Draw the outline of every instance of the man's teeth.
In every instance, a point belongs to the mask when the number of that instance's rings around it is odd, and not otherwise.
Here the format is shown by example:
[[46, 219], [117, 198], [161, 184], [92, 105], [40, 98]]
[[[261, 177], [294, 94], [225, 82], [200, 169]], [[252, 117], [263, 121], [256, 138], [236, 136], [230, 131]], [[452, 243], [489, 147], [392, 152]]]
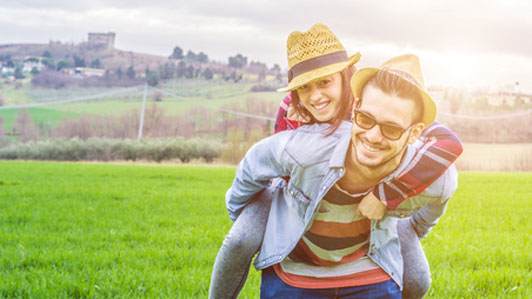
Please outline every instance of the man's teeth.
[[314, 105], [315, 108], [317, 109], [321, 109], [327, 106], [328, 104], [328, 102], [324, 103], [318, 105]]
[[362, 141], [363, 146], [369, 151], [373, 152], [377, 152], [381, 150], [378, 148], [373, 147], [363, 142]]

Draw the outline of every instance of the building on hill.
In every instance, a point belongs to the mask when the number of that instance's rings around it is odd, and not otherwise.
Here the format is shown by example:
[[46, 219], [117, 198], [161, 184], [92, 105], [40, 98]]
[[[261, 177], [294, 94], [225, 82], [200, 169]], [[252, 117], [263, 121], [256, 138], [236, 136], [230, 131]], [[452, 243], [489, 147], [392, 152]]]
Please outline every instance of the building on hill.
[[44, 68], [44, 64], [42, 63], [43, 57], [35, 56], [27, 56], [24, 58], [23, 67], [23, 72], [31, 72], [34, 68], [39, 71], [40, 71]]
[[88, 45], [92, 47], [100, 47], [110, 49], [114, 49], [115, 36], [116, 36], [114, 32], [111, 32], [107, 33], [88, 33]]

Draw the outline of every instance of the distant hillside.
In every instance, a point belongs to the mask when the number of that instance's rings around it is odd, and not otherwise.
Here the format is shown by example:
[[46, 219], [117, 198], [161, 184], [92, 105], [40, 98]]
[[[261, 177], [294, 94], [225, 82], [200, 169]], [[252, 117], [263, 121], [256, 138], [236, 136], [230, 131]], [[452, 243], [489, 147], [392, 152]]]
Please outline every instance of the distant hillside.
[[143, 72], [148, 67], [153, 70], [157, 68], [161, 65], [170, 61], [167, 57], [155, 55], [138, 53], [114, 49], [93, 48], [89, 47], [85, 43], [79, 44], [71, 44], [56, 42], [51, 42], [47, 44], [8, 44], [0, 45], [0, 56], [5, 55], [10, 55], [13, 60], [20, 61], [29, 56], [42, 56], [45, 51], [49, 52], [55, 61], [66, 59], [70, 60], [75, 55], [83, 59], [88, 66], [97, 59], [100, 61], [101, 67], [114, 71], [120, 67], [124, 70], [132, 65], [137, 72]]

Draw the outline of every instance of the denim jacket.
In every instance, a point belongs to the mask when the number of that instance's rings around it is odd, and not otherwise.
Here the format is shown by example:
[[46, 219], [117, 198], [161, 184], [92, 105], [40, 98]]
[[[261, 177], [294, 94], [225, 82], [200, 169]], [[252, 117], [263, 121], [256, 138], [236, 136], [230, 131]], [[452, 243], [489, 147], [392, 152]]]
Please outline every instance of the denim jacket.
[[[238, 167], [233, 184], [226, 194], [226, 202], [230, 217], [234, 221], [242, 210], [255, 194], [270, 186], [273, 179], [289, 176], [290, 180], [286, 183], [282, 180], [274, 183], [273, 199], [262, 245], [259, 253], [254, 262], [255, 267], [260, 270], [282, 261], [294, 248], [302, 236], [311, 226], [322, 199], [332, 186], [343, 177], [345, 170], [345, 159], [351, 140], [351, 123], [345, 120], [331, 136], [325, 136], [330, 125], [320, 124], [300, 127], [296, 130], [282, 132], [264, 139], [256, 144], [248, 151]], [[410, 217], [411, 222], [419, 237], [424, 237], [444, 212], [448, 201], [456, 189], [458, 174], [453, 164], [441, 177], [421, 193], [402, 202], [396, 210], [388, 210], [382, 220], [372, 220], [367, 255], [385, 271], [402, 288], [403, 262], [396, 227], [397, 218]], [[413, 158], [417, 147], [423, 144], [419, 141], [408, 147], [399, 167], [382, 181], [389, 180], [401, 172]]]

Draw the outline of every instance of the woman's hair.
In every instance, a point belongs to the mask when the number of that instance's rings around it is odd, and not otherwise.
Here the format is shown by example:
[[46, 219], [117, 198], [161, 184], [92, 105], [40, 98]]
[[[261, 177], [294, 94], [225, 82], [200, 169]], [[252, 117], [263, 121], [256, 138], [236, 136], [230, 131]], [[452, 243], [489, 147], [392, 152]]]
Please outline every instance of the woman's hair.
[[[419, 89], [412, 83], [399, 76], [387, 71], [385, 70], [380, 70], [371, 78], [367, 82], [364, 87], [371, 85], [377, 88], [386, 94], [414, 101], [416, 109], [412, 118], [414, 122], [421, 122], [423, 117], [424, 109], [423, 110], [424, 104]], [[356, 104], [360, 106], [360, 103]]]
[[[355, 66], [348, 66], [347, 68], [339, 72], [341, 76], [342, 80], [342, 91], [339, 104], [332, 119], [325, 122], [331, 124], [332, 126], [327, 134], [327, 136], [331, 135], [339, 127], [343, 120], [345, 120], [349, 118], [351, 111], [353, 107], [354, 98], [351, 90], [350, 83], [351, 78], [355, 71]], [[310, 119], [309, 124], [320, 123], [303, 105], [300, 100], [298, 96], [297, 89], [291, 91], [292, 102], [292, 106], [298, 114], [309, 119]]]

